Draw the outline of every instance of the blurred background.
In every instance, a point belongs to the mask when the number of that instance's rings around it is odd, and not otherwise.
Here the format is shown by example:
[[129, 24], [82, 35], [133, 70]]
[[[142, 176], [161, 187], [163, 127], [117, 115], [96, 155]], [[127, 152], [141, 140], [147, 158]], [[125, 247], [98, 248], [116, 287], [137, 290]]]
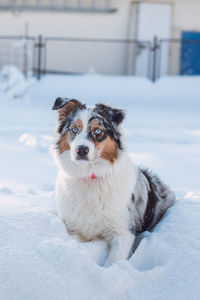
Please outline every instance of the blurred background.
[[32, 74], [40, 78], [42, 74], [80, 74], [90, 72], [109, 75], [133, 75], [144, 76], [154, 81], [162, 76], [171, 75], [200, 75], [200, 20], [199, 16], [200, 6], [200, 0], [161, 0], [157, 1], [105, 0], [0, 0], [0, 67], [10, 64], [17, 66], [25, 75]]

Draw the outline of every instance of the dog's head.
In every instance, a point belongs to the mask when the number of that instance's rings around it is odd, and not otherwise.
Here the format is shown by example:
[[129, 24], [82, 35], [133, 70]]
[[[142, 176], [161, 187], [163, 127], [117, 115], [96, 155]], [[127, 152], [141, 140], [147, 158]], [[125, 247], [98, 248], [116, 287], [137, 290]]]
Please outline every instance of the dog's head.
[[94, 173], [98, 176], [102, 176], [106, 174], [106, 169], [114, 164], [118, 157], [122, 148], [121, 135], [119, 126], [123, 120], [125, 115], [124, 111], [102, 104], [97, 104], [93, 107], [88, 107], [77, 100], [64, 98], [57, 98], [52, 109], [54, 110], [58, 110], [58, 117], [59, 121], [57, 129], [56, 154], [59, 164], [69, 175], [77, 177], [87, 177]]

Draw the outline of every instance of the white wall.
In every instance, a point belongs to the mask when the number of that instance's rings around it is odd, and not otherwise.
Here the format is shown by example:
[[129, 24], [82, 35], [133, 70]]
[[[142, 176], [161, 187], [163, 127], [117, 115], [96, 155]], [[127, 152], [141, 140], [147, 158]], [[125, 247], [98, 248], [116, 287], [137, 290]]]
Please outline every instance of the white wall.
[[[115, 0], [112, 5], [117, 8], [117, 12], [111, 13], [95, 13], [39, 12], [20, 12], [16, 13], [8, 12], [0, 12], [0, 34], [23, 34], [25, 30], [25, 24], [28, 24], [28, 29], [29, 35], [37, 36], [41, 34], [44, 36], [68, 37], [101, 38], [108, 38], [125, 39], [127, 34], [127, 19], [129, 8], [129, 0], [119, 1], [121, 0]], [[53, 70], [58, 69], [62, 71], [77, 72], [86, 72], [92, 69], [99, 73], [112, 74], [123, 74], [125, 71], [125, 63], [126, 45], [118, 44], [109, 44], [81, 43], [64, 42], [56, 43], [49, 42], [47, 49], [47, 65], [48, 69]]]
[[116, 0], [112, 2], [114, 7], [118, 8], [118, 12], [108, 13], [96, 13], [54, 12], [19, 12], [15, 13], [3, 11], [0, 12], [0, 23], [4, 26], [0, 26], [0, 34], [22, 34], [24, 31], [24, 27], [27, 22], [29, 25], [29, 31], [30, 35], [37, 35], [42, 34], [48, 36], [48, 35], [76, 37], [85, 36], [83, 37], [123, 38], [125, 37], [126, 29], [126, 21], [128, 10], [129, 0], [119, 1], [121, 0]]

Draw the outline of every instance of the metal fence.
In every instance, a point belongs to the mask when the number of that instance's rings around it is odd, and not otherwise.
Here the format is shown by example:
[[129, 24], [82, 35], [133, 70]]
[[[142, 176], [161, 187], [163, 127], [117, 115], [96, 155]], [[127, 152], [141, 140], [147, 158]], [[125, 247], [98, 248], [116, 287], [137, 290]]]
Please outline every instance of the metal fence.
[[17, 36], [13, 35], [13, 36], [0, 35], [0, 68], [1, 68], [5, 65], [14, 65], [22, 71], [26, 76], [31, 72], [33, 72], [36, 67], [36, 62], [34, 61], [37, 54], [35, 52], [36, 39], [35, 37], [27, 36]]
[[50, 73], [57, 74], [80, 74], [90, 72], [96, 72], [101, 74], [114, 75], [130, 75], [145, 76], [154, 81], [158, 78], [167, 75], [193, 75], [200, 74], [200, 40], [161, 39], [155, 37], [153, 41], [146, 41], [113, 39], [74, 38], [51, 37], [15, 36], [0, 36], [0, 69], [3, 65], [10, 64], [14, 64], [26, 75], [32, 73], [39, 79], [41, 75]]
[[[73, 74], [91, 72], [96, 72], [101, 74], [129, 75], [139, 73], [144, 76], [150, 77], [149, 61], [150, 49], [150, 42], [146, 41], [112, 39], [72, 38], [66, 38], [48, 37], [44, 39], [45, 56], [44, 73], [71, 73]], [[136, 62], [135, 59], [140, 53], [141, 59]], [[58, 57], [64, 58], [59, 61]], [[56, 52], [56, 58], [54, 55]]]
[[164, 39], [159, 40], [159, 48], [160, 61], [158, 65], [158, 71], [157, 78], [162, 76], [164, 62], [166, 59], [168, 63], [166, 67], [166, 74], [171, 75], [185, 75], [189, 76], [194, 75], [200, 75], [200, 40], [190, 39], [169, 39], [171, 40]]

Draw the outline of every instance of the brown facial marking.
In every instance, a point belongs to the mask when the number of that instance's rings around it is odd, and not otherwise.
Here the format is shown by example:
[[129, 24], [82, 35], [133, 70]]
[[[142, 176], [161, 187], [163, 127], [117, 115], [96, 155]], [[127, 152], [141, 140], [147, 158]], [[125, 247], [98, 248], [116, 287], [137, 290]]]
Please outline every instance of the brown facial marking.
[[90, 123], [90, 129], [91, 131], [95, 131], [95, 129], [100, 129], [102, 131], [100, 135], [98, 135], [99, 138], [103, 137], [104, 133], [104, 129], [100, 124], [99, 126], [99, 122], [96, 120], [94, 120], [94, 121]]
[[70, 150], [70, 145], [68, 140], [68, 136], [67, 133], [64, 133], [61, 137], [59, 144], [59, 151], [61, 155], [64, 151]]
[[[70, 150], [70, 138], [67, 133], [64, 133], [61, 137], [59, 144], [59, 150], [60, 154], [64, 152], [65, 151]], [[73, 128], [77, 127], [79, 130], [79, 132], [77, 134], [82, 131], [83, 126], [82, 121], [79, 119], [77, 119], [76, 122], [71, 125], [70, 131], [70, 135], [72, 139], [76, 136], [75, 135], [72, 131]]]
[[73, 138], [75, 135], [72, 131], [73, 128], [78, 128], [79, 130], [77, 134], [78, 134], [82, 131], [83, 127], [83, 124], [81, 120], [79, 119], [78, 118], [75, 122], [75, 123], [72, 124], [70, 128], [70, 133]]
[[70, 113], [78, 108], [82, 107], [83, 106], [79, 101], [75, 100], [72, 100], [70, 101], [60, 109], [59, 110], [59, 120], [61, 120], [67, 117]]
[[96, 120], [95, 120], [91, 122], [90, 125], [90, 129], [93, 130], [97, 128], [100, 128], [102, 130], [104, 129], [100, 126], [98, 121]]
[[95, 142], [95, 145], [97, 149], [101, 150], [101, 152], [100, 157], [106, 160], [107, 160], [112, 163], [116, 160], [118, 155], [117, 150], [117, 146], [115, 142], [108, 136], [106, 139], [101, 142]]

